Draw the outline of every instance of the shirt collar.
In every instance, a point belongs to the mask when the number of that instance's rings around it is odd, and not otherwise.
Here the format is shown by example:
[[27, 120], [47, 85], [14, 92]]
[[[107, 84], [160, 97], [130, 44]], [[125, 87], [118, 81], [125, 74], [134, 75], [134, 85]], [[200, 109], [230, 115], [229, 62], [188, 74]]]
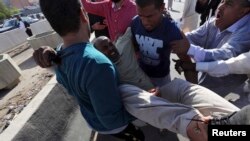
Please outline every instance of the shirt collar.
[[[118, 10], [120, 9], [124, 6], [126, 6], [127, 0], [123, 0], [122, 4], [121, 5], [118, 9], [115, 10]], [[116, 8], [115, 7], [115, 3], [113, 1], [112, 3], [112, 9]]]
[[246, 15], [239, 20], [235, 23], [226, 29], [226, 30], [230, 32], [234, 32], [241, 27], [249, 20], [250, 20], [250, 14], [248, 14]]
[[113, 1], [112, 3], [112, 7], [114, 10], [115, 7], [115, 3]]

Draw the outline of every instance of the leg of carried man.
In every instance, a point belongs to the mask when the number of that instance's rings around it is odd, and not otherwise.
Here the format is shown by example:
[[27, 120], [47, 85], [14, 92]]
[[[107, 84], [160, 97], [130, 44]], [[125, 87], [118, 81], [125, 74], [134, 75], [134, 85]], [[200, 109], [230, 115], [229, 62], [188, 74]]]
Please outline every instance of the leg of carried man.
[[174, 80], [160, 88], [161, 97], [170, 101], [170, 102], [174, 102], [181, 103], [185, 105], [189, 105], [197, 109], [205, 116], [212, 115], [216, 115], [218, 114], [222, 116], [240, 110], [236, 106], [232, 104], [217, 94], [206, 88], [198, 85], [193, 84], [181, 79], [176, 78]]
[[161, 129], [167, 129], [176, 133], [179, 133], [185, 136], [187, 136], [187, 130], [186, 132], [187, 127], [190, 122], [191, 121], [186, 119], [191, 119], [195, 116], [199, 114], [199, 111], [195, 109], [190, 106], [185, 105], [176, 103], [172, 103], [165, 99], [158, 97], [154, 96], [150, 93], [132, 85], [125, 84], [127, 85], [121, 85], [119, 88], [122, 95], [123, 102], [128, 112], [137, 118], [151, 125]]
[[180, 79], [176, 79], [171, 82], [167, 84], [160, 88], [160, 91], [162, 98], [153, 96], [148, 92], [134, 86], [130, 85], [122, 85], [119, 87], [121, 92], [124, 104], [129, 113], [141, 120], [151, 125], [161, 129], [167, 129], [174, 132], [187, 136], [186, 130], [189, 123], [192, 118], [200, 113], [206, 116], [211, 115], [217, 114], [219, 116], [224, 116], [239, 110], [237, 107], [227, 101], [223, 98], [211, 91], [203, 87], [188, 82]]

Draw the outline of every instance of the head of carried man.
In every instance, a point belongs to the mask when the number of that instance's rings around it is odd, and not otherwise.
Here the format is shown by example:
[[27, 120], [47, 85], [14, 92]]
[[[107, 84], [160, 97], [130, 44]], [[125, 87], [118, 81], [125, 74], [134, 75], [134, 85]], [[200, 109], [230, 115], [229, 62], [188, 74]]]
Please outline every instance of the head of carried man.
[[217, 27], [222, 31], [226, 29], [235, 23], [240, 19], [246, 15], [250, 13], [250, 0], [221, 0], [221, 2], [218, 7], [217, 10], [215, 23], [216, 27]]
[[142, 24], [147, 31], [151, 31], [153, 30], [160, 24], [163, 17], [163, 13], [165, 8], [165, 4], [163, 0], [135, 0], [137, 9], [137, 13], [141, 20]]
[[115, 46], [108, 37], [104, 36], [101, 36], [99, 37], [95, 39], [94, 39], [93, 43], [96, 49], [103, 53], [106, 56], [114, 63], [119, 60], [120, 56], [120, 55], [116, 47]]

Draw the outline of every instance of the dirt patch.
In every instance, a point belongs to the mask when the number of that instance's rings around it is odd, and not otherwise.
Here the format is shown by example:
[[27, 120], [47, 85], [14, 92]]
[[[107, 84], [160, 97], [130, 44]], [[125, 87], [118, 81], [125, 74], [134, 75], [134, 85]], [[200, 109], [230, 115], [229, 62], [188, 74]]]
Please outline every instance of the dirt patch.
[[32, 76], [32, 81], [31, 81], [22, 87], [18, 88], [19, 90], [11, 97], [5, 100], [5, 102], [1, 103], [0, 106], [0, 133], [6, 128], [7, 128], [10, 123], [10, 121], [18, 115], [28, 104], [36, 95], [47, 83], [51, 78], [54, 75], [51, 73], [46, 72], [42, 72], [40, 73], [36, 73], [36, 74]]
[[6, 52], [10, 57], [14, 57], [20, 54], [31, 47], [30, 46], [27, 42], [23, 44], [22, 44], [15, 48], [11, 50]]
[[[48, 82], [54, 74], [54, 73], [49, 70], [40, 68], [40, 67], [36, 65], [32, 57], [31, 58], [32, 53], [30, 56], [25, 55], [22, 56], [27, 58], [23, 60], [26, 60], [18, 65], [22, 71], [22, 76], [18, 79], [20, 79], [20, 81], [16, 86], [11, 89], [8, 89], [0, 90], [0, 134], [6, 129], [14, 118], [18, 116], [18, 115], [29, 103], [40, 91]], [[14, 50], [7, 52], [11, 57], [18, 56], [19, 56], [19, 59], [29, 47], [29, 45], [25, 44], [21, 46], [19, 47], [21, 48], [15, 48]]]

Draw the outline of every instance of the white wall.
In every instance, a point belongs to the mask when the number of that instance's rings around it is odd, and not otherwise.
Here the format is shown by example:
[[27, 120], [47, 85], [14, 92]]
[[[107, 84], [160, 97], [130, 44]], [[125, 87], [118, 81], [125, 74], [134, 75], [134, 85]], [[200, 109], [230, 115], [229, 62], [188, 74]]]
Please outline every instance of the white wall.
[[[15, 29], [7, 32], [1, 33], [0, 34], [0, 53], [3, 53], [14, 48], [19, 45], [27, 41], [27, 37], [28, 37], [24, 30], [20, 29]], [[44, 20], [31, 24], [31, 28], [33, 33], [33, 35], [41, 33], [52, 30], [52, 29], [47, 20]]]

